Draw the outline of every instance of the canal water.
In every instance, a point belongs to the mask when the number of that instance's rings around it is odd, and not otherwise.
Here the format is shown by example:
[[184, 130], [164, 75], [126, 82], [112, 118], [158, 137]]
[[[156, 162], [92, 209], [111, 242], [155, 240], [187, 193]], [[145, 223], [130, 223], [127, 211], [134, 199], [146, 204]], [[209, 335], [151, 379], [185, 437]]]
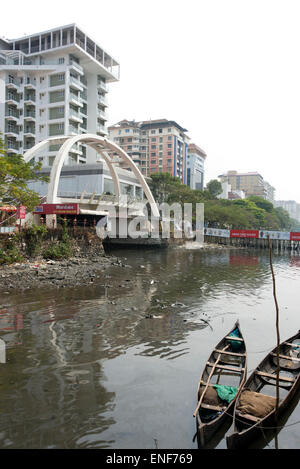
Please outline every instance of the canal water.
[[[46, 289], [3, 295], [0, 302], [0, 337], [6, 344], [6, 363], [0, 363], [0, 448], [98, 448], [197, 449], [197, 440], [193, 440], [196, 428], [193, 413], [196, 406], [196, 393], [199, 377], [213, 347], [233, 326], [238, 318], [247, 345], [249, 373], [276, 344], [275, 312], [268, 252], [227, 248], [203, 249], [191, 244], [177, 249], [163, 250], [130, 250], [114, 251], [122, 260], [123, 266], [110, 266], [91, 286], [79, 288]], [[299, 330], [300, 256], [292, 253], [280, 254], [272, 253], [280, 312], [280, 336], [283, 341]], [[293, 411], [286, 419], [277, 437], [279, 449], [300, 448], [300, 404], [296, 403]], [[229, 427], [212, 442], [210, 447], [226, 449], [225, 434], [231, 431]], [[274, 438], [257, 441], [255, 447], [275, 448]]]

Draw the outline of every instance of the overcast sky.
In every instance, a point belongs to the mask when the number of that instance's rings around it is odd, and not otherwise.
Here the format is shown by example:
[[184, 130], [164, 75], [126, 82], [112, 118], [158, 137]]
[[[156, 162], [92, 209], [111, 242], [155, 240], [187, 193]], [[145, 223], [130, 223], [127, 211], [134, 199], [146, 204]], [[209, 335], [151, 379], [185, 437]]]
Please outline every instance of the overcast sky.
[[189, 137], [207, 153], [205, 183], [230, 169], [242, 172], [257, 171], [276, 188], [276, 199], [292, 199], [300, 202], [300, 20], [300, 0], [137, 0], [57, 1], [16, 0], [13, 5], [6, 1], [1, 6], [0, 35], [11, 39], [75, 22], [120, 63], [121, 80], [110, 85], [109, 100], [109, 124], [113, 124], [124, 118], [142, 120], [165, 118], [176, 122], [188, 130]]

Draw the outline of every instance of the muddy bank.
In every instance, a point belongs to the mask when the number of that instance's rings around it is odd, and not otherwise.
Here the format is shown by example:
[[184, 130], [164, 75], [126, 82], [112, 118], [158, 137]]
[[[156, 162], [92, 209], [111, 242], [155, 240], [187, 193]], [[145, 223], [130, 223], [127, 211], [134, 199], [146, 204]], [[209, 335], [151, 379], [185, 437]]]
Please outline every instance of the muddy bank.
[[127, 266], [119, 258], [103, 254], [96, 256], [78, 256], [65, 260], [57, 261], [51, 260], [47, 261], [43, 259], [5, 266], [0, 266], [0, 292], [6, 294], [18, 291], [23, 291], [28, 289], [43, 288], [61, 288], [88, 285], [103, 277], [104, 270], [112, 265], [115, 265], [123, 268]]

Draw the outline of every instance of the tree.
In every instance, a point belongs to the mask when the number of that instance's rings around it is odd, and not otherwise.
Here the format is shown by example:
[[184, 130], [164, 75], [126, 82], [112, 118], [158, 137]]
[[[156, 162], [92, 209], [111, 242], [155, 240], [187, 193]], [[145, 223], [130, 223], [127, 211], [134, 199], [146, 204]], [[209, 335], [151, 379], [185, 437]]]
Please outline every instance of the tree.
[[249, 200], [253, 202], [259, 207], [270, 213], [272, 213], [274, 209], [273, 204], [269, 201], [265, 199], [261, 198], [263, 197], [253, 195], [253, 196], [248, 197], [248, 201]]
[[214, 180], [209, 181], [206, 186], [207, 189], [213, 197], [218, 197], [216, 196], [222, 193], [222, 185], [218, 180], [214, 179]]
[[48, 182], [49, 178], [48, 177], [37, 173], [41, 168], [41, 163], [37, 163], [33, 161], [26, 163], [21, 155], [8, 155], [5, 145], [1, 137], [0, 138], [0, 202], [10, 205], [25, 205], [30, 212], [39, 202], [40, 196], [34, 191], [29, 189], [27, 183], [30, 181], [39, 181]]
[[176, 192], [181, 185], [181, 182], [179, 178], [172, 177], [169, 173], [156, 173], [151, 175], [151, 181], [149, 184], [149, 186], [155, 199], [157, 203], [167, 202], [170, 194]]

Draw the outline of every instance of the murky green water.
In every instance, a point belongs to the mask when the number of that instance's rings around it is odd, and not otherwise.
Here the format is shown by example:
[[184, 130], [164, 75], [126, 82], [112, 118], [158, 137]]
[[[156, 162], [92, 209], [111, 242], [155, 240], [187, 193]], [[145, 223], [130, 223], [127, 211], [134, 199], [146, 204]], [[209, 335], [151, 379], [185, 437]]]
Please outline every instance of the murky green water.
[[[7, 362], [0, 365], [0, 448], [197, 448], [197, 443], [192, 441], [195, 431], [195, 420], [192, 415], [196, 405], [196, 391], [199, 377], [212, 348], [232, 327], [235, 321], [239, 319], [248, 350], [248, 373], [276, 343], [274, 302], [272, 295], [272, 283], [267, 252], [236, 250], [208, 250], [179, 248], [175, 250], [147, 251], [134, 250], [113, 252], [122, 258], [127, 267], [114, 266], [105, 271], [97, 284], [83, 288], [33, 291], [23, 294], [2, 296], [0, 303], [0, 338], [6, 342]], [[274, 254], [273, 258], [280, 311], [280, 331], [282, 341], [299, 330], [300, 257], [291, 254], [279, 255]], [[300, 404], [298, 404], [278, 436], [278, 448], [300, 448]], [[215, 448], [227, 448], [223, 435], [215, 444]], [[272, 439], [265, 447], [274, 448]]]

